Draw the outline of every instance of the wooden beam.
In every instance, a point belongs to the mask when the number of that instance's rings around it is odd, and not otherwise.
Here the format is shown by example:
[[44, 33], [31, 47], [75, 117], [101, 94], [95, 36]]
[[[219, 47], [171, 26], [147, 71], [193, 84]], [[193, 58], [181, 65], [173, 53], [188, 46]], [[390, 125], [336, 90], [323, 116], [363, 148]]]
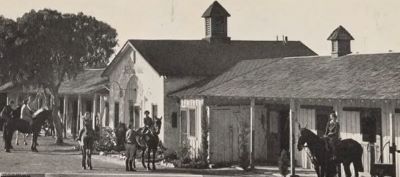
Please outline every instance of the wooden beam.
[[289, 125], [290, 131], [290, 143], [289, 141], [290, 149], [290, 157], [291, 177], [295, 177], [297, 176], [295, 173], [295, 135], [295, 126], [294, 124], [296, 119], [297, 111], [297, 105], [296, 100], [292, 99], [290, 101], [290, 118], [289, 122], [290, 126]]
[[253, 125], [255, 113], [254, 108], [255, 110], [255, 100], [253, 97], [250, 101], [250, 168], [253, 169], [254, 167], [254, 151], [253, 153], [254, 148], [253, 135], [254, 137], [253, 132], [253, 126], [255, 125]]
[[78, 121], [77, 120], [78, 126], [77, 125], [78, 129], [79, 130], [84, 127], [83, 126], [82, 111], [82, 100], [81, 95], [78, 95], [78, 99], [77, 110], [77, 115], [78, 113], [77, 117]]
[[66, 132], [67, 127], [67, 123], [68, 111], [68, 96], [66, 95], [64, 95], [63, 104], [64, 104], [63, 107], [63, 130], [64, 138], [68, 137], [67, 136], [66, 134], [67, 130]]
[[94, 94], [93, 101], [92, 121], [92, 128], [95, 129], [96, 124], [97, 108], [97, 102], [98, 98], [97, 100], [98, 95], [96, 94]]

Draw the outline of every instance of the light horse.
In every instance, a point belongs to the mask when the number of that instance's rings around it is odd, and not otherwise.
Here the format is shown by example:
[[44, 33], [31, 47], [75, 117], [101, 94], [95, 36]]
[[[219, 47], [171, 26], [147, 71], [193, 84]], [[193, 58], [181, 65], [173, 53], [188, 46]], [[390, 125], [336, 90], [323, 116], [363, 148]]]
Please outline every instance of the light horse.
[[310, 154], [310, 158], [313, 164], [318, 177], [333, 177], [336, 173], [340, 174], [339, 168], [341, 163], [343, 164], [346, 176], [347, 177], [351, 177], [350, 164], [353, 163], [355, 174], [356, 177], [358, 177], [360, 172], [364, 171], [362, 162], [362, 158], [363, 150], [361, 144], [352, 139], [346, 139], [342, 140], [337, 144], [336, 149], [337, 157], [336, 161], [331, 160], [332, 155], [326, 148], [325, 143], [327, 143], [325, 139], [318, 136], [308, 129], [306, 128], [301, 128], [299, 124], [300, 135], [297, 146], [297, 147], [300, 152], [304, 147], [308, 147]]
[[27, 121], [17, 118], [13, 118], [6, 122], [4, 126], [4, 132], [3, 136], [5, 147], [6, 152], [10, 152], [11, 144], [12, 137], [14, 132], [17, 130], [23, 133], [31, 133], [33, 134], [32, 139], [31, 150], [35, 152], [38, 152], [37, 147], [36, 149], [37, 143], [37, 138], [41, 129], [42, 125], [44, 124], [46, 120], [50, 120], [52, 115], [52, 112], [47, 107], [43, 107], [35, 112], [33, 115], [33, 120], [31, 126]]
[[[142, 150], [142, 163], [143, 167], [149, 169], [147, 170], [151, 170], [150, 163], [150, 153], [153, 152], [152, 162], [153, 170], [156, 170], [155, 162], [155, 158], [158, 146], [159, 146], [160, 140], [158, 136], [160, 134], [160, 130], [162, 125], [162, 118], [163, 117], [159, 118], [155, 117], [155, 123], [152, 128], [152, 131], [148, 133], [144, 134], [140, 134], [140, 133], [136, 136], [136, 140], [140, 149]], [[144, 159], [145, 159], [145, 153], [147, 150], [147, 156], [148, 162], [146, 167]], [[137, 129], [137, 132], [143, 132], [144, 127]], [[133, 158], [133, 164], [134, 162], [134, 156]]]
[[90, 120], [88, 119], [87, 118], [84, 122], [84, 125], [85, 127], [81, 136], [80, 144], [81, 149], [82, 153], [82, 168], [85, 169], [86, 169], [86, 165], [88, 166], [90, 170], [92, 170], [91, 155], [92, 155], [93, 147], [95, 139], [95, 133], [91, 126]]

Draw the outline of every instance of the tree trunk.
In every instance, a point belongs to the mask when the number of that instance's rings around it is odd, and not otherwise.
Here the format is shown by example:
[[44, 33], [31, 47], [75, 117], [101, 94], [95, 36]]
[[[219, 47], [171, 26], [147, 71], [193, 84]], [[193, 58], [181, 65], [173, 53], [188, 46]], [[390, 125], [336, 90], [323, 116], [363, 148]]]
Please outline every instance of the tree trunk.
[[60, 105], [59, 100], [59, 94], [57, 93], [52, 93], [53, 95], [53, 99], [54, 99], [51, 104], [52, 104], [52, 107], [53, 121], [55, 129], [56, 137], [56, 144], [62, 144], [63, 142], [63, 131], [61, 123], [61, 118], [58, 114]]

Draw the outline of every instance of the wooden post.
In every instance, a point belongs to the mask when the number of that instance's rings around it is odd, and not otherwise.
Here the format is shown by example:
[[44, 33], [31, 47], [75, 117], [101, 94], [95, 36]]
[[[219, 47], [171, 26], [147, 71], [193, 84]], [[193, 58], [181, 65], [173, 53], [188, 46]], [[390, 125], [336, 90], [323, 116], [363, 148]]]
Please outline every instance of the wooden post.
[[64, 100], [63, 111], [63, 130], [64, 138], [68, 137], [67, 136], [66, 131], [67, 133], [67, 125], [68, 109], [68, 96], [66, 95], [64, 95], [64, 99], [63, 102]]
[[253, 125], [255, 113], [254, 111], [255, 105], [255, 100], [253, 97], [250, 102], [250, 168], [253, 169], [254, 167], [254, 151], [253, 153], [254, 147], [253, 149], [254, 144], [253, 139], [254, 141], [253, 134]]
[[100, 95], [99, 98], [100, 104], [99, 113], [100, 111], [99, 118], [99, 123], [101, 127], [105, 126], [105, 123], [103, 119], [105, 111], [104, 112], [105, 107], [104, 96]]
[[206, 114], [207, 118], [206, 116], [207, 122], [207, 130], [208, 128], [207, 135], [208, 149], [207, 153], [208, 152], [207, 158], [207, 162], [210, 163], [211, 157], [211, 149], [210, 134], [211, 129], [210, 126], [210, 107], [208, 106], [206, 106]]
[[97, 99], [98, 95], [96, 94], [94, 94], [93, 101], [92, 121], [92, 128], [95, 129], [96, 123], [97, 107]]
[[77, 115], [78, 113], [77, 117], [78, 121], [77, 122], [78, 124], [77, 129], [79, 130], [84, 127], [83, 126], [82, 111], [82, 100], [81, 95], [78, 95], [78, 99], [77, 110]]
[[390, 108], [389, 120], [390, 130], [391, 143], [392, 145], [389, 150], [392, 156], [392, 163], [394, 167], [393, 170], [393, 176], [396, 176], [396, 142], [395, 144], [396, 138], [396, 134], [395, 134], [396, 129], [395, 114], [395, 110], [394, 103], [391, 103]]
[[297, 111], [297, 105], [296, 100], [292, 99], [290, 101], [290, 115], [289, 119], [290, 137], [289, 136], [290, 142], [289, 141], [290, 149], [290, 157], [291, 177], [296, 177], [299, 176], [295, 174], [295, 127], [294, 123], [297, 118], [296, 119]]

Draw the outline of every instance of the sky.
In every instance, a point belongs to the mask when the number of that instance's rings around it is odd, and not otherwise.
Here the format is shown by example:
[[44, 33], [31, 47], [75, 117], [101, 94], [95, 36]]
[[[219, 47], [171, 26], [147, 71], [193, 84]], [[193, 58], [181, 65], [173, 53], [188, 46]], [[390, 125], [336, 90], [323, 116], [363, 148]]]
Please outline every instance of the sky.
[[[320, 55], [330, 55], [331, 45], [327, 38], [332, 31], [340, 25], [344, 26], [352, 35], [355, 39], [352, 43], [352, 53], [384, 53], [389, 51], [400, 52], [400, 0], [394, 0], [217, 0], [232, 15], [228, 20], [228, 34], [232, 40], [276, 40], [278, 35], [281, 41], [284, 34], [290, 40], [299, 40]], [[119, 48], [129, 39], [202, 39], [205, 35], [204, 20], [200, 16], [214, 0], [29, 0], [0, 0], [0, 14], [8, 18], [15, 19], [32, 9], [38, 10], [45, 8], [53, 9], [65, 13], [72, 13], [83, 12], [109, 24], [118, 31]]]

